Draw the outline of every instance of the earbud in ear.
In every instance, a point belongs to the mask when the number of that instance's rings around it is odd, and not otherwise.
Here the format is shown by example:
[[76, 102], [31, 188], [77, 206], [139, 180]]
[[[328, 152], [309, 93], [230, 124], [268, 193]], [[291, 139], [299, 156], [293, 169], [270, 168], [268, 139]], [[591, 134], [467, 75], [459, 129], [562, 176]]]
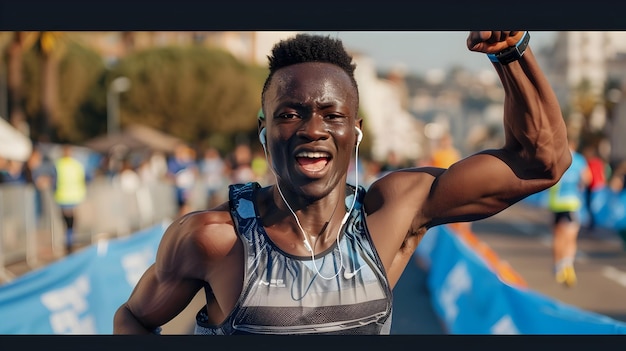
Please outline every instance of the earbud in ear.
[[265, 147], [266, 141], [266, 128], [263, 128], [259, 134], [259, 139], [264, 148]]
[[357, 134], [357, 143], [360, 143], [362, 141], [363, 135], [362, 131], [359, 129], [361, 128], [355, 127]]

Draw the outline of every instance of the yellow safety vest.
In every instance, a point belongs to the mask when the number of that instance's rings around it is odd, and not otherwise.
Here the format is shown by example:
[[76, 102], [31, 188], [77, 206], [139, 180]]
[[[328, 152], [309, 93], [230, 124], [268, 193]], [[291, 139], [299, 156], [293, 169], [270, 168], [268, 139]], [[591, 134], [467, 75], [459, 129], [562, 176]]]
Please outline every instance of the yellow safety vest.
[[75, 205], [83, 201], [86, 195], [86, 190], [85, 171], [83, 165], [78, 161], [70, 157], [61, 157], [56, 163], [56, 185], [55, 198], [56, 202], [62, 205]]

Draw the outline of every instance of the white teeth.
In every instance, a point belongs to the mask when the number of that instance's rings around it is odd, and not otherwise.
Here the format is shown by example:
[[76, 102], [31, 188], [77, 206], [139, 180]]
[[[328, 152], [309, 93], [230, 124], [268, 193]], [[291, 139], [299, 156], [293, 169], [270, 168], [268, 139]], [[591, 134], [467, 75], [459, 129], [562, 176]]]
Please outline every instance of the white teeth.
[[329, 157], [329, 154], [322, 152], [308, 152], [304, 151], [297, 154], [296, 157], [318, 158], [325, 158]]

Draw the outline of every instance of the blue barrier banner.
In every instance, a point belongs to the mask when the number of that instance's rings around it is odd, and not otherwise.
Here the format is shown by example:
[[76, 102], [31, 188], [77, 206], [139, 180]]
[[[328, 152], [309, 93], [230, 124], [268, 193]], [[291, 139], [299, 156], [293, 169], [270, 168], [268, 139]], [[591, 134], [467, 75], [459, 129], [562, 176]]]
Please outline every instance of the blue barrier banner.
[[416, 252], [417, 258], [427, 267], [428, 273], [427, 284], [430, 290], [433, 307], [449, 334], [614, 334], [626, 334], [626, 324], [612, 319], [606, 316], [583, 310], [551, 299], [531, 290], [512, 286], [505, 283], [489, 268], [485, 261], [444, 225], [430, 229], [421, 242]]
[[596, 225], [608, 228], [621, 229], [626, 229], [626, 191], [616, 192], [607, 187], [604, 187], [592, 193], [590, 203], [588, 205], [594, 215]]
[[123, 238], [99, 242], [44, 267], [30, 272], [10, 282], [0, 286], [0, 315], [3, 319], [0, 323], [0, 334], [113, 334], [113, 316], [117, 308], [128, 299], [132, 290], [145, 270], [154, 262], [158, 245], [165, 230], [165, 225], [156, 225]]

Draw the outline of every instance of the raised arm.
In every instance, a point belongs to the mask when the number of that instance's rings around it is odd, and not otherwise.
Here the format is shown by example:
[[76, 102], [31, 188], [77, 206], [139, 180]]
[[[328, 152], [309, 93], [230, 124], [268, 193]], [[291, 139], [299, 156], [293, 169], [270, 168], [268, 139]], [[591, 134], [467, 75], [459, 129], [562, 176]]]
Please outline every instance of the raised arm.
[[[547, 188], [556, 183], [571, 163], [571, 156], [568, 147], [566, 126], [556, 96], [540, 68], [529, 46], [518, 60], [506, 64], [492, 62], [501, 80], [505, 92], [504, 105], [504, 127], [505, 143], [501, 149], [486, 150], [459, 162], [441, 174], [433, 184], [426, 208], [426, 217], [432, 218], [431, 226], [460, 218], [472, 220], [495, 214], [524, 197]], [[488, 32], [470, 32], [466, 43], [470, 50], [487, 54], [496, 54], [519, 43], [526, 32]]]
[[[391, 232], [386, 225], [387, 220], [381, 220], [380, 230], [389, 233], [382, 239], [375, 238], [382, 250], [393, 252], [407, 236], [423, 233], [429, 227], [446, 223], [481, 219], [495, 214], [528, 195], [548, 188], [558, 181], [571, 162], [571, 157], [568, 147], [566, 128], [556, 96], [540, 68], [529, 45], [520, 58], [504, 65], [494, 61], [493, 65], [499, 75], [505, 92], [503, 121], [505, 140], [503, 148], [486, 150], [460, 160], [448, 168], [421, 168], [398, 171], [383, 177], [372, 185], [365, 201], [366, 210], [372, 218], [368, 222], [377, 227], [377, 215], [385, 219], [393, 218], [394, 228]], [[525, 32], [471, 32], [467, 40], [467, 47], [472, 51], [488, 54], [498, 53], [517, 44]]]

